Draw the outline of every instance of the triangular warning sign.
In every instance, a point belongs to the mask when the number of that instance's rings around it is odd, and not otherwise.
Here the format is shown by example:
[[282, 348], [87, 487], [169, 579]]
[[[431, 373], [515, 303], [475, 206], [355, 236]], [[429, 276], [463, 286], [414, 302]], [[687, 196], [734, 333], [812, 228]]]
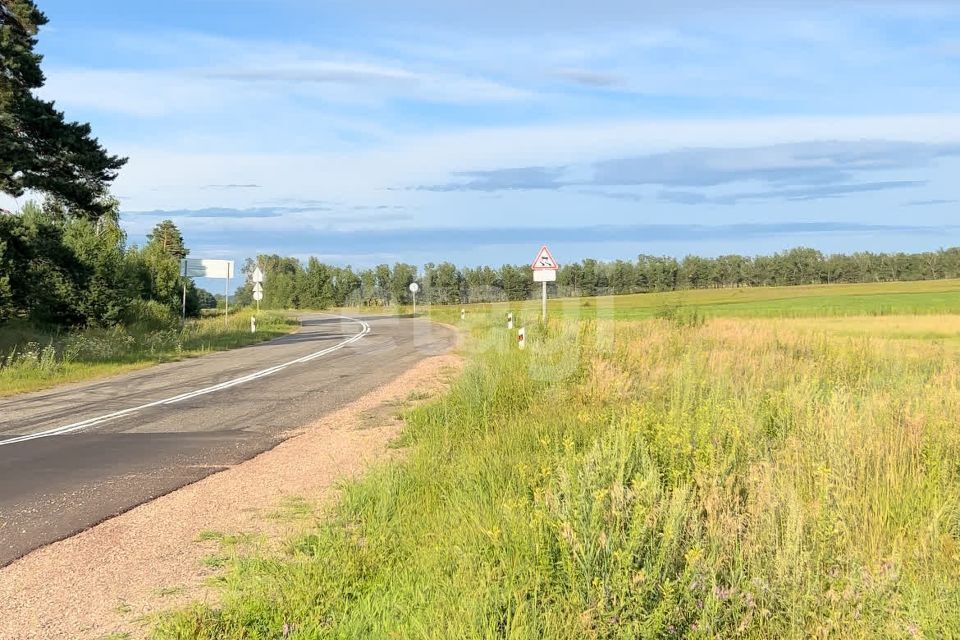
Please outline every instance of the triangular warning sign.
[[531, 266], [533, 270], [556, 270], [560, 268], [545, 244], [540, 250], [535, 260]]

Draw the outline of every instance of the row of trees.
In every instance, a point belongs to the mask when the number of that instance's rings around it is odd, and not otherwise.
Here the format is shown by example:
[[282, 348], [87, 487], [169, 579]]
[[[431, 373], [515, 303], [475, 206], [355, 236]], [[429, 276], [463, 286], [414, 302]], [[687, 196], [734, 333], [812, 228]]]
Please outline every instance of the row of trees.
[[620, 293], [634, 293], [688, 289], [754, 286], [785, 286], [815, 284], [880, 282], [922, 280], [960, 277], [960, 248], [920, 253], [878, 253], [864, 252], [826, 255], [816, 249], [800, 247], [766, 256], [727, 255], [711, 258], [688, 256], [682, 259], [642, 255], [635, 261], [600, 262], [590, 259], [561, 267], [556, 284], [571, 295], [594, 295], [599, 292]]
[[255, 259], [247, 259], [243, 267], [246, 282], [236, 295], [236, 304], [253, 304], [253, 285], [251, 277], [258, 265], [263, 272], [266, 280], [262, 305], [266, 308], [305, 308], [320, 309], [332, 306], [386, 304], [394, 303], [403, 304], [411, 302], [409, 285], [417, 279], [418, 272], [414, 265], [398, 263], [393, 266], [381, 265], [372, 269], [355, 271], [350, 267], [340, 267], [328, 265], [312, 257], [304, 264], [299, 259], [275, 255], [260, 255]]
[[[767, 256], [728, 255], [712, 258], [689, 256], [682, 259], [643, 255], [632, 261], [619, 260], [606, 262], [589, 259], [561, 266], [555, 284], [549, 285], [555, 294], [574, 296], [637, 293], [705, 288], [875, 282], [953, 278], [960, 278], [960, 248], [921, 253], [863, 253], [826, 255], [814, 249], [800, 247]], [[528, 265], [462, 268], [448, 262], [425, 265], [422, 271], [407, 263], [385, 264], [363, 270], [331, 266], [311, 257], [305, 265], [295, 258], [263, 254], [246, 262], [247, 283], [236, 296], [239, 303], [252, 302], [252, 284], [249, 277], [258, 264], [266, 276], [263, 305], [267, 308], [324, 308], [332, 306], [408, 304], [410, 300], [409, 284], [416, 281], [422, 286], [421, 301], [439, 304], [452, 304], [527, 299], [538, 292]]]
[[246, 261], [243, 268], [247, 283], [237, 292], [235, 303], [253, 304], [252, 274], [258, 265], [265, 275], [264, 296], [261, 305], [265, 308], [326, 308], [334, 306], [384, 306], [394, 304], [408, 304], [413, 300], [409, 287], [415, 280], [423, 287], [419, 300], [438, 304], [523, 299], [529, 296], [533, 287], [529, 266], [504, 265], [498, 269], [486, 267], [460, 269], [448, 261], [440, 264], [427, 263], [421, 272], [415, 265], [399, 262], [393, 265], [383, 264], [363, 270], [328, 265], [312, 257], [305, 264], [296, 258], [273, 255], [261, 255]]
[[125, 234], [120, 226], [116, 202], [96, 219], [75, 213], [49, 202], [43, 206], [29, 203], [17, 214], [0, 212], [0, 322], [17, 316], [38, 325], [63, 327], [80, 326], [104, 326], [145, 321], [170, 322], [178, 317], [181, 309], [183, 285], [187, 284], [187, 313], [196, 316], [201, 306], [215, 304], [212, 296], [180, 278], [179, 260], [188, 253], [179, 230], [170, 220], [157, 225], [143, 246], [127, 246]]

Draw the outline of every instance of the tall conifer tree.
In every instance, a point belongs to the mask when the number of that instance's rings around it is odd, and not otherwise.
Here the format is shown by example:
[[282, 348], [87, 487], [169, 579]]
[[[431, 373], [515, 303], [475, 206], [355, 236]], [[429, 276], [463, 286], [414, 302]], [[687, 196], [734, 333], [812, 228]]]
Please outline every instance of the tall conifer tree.
[[0, 0], [0, 191], [19, 198], [27, 189], [41, 192], [66, 205], [76, 214], [97, 218], [109, 211], [111, 205], [106, 201], [107, 189], [127, 160], [108, 153], [91, 134], [91, 125], [66, 121], [64, 114], [56, 109], [54, 103], [41, 100], [33, 92], [43, 86], [45, 80], [41, 67], [42, 56], [35, 52], [37, 30], [48, 21], [32, 0]]

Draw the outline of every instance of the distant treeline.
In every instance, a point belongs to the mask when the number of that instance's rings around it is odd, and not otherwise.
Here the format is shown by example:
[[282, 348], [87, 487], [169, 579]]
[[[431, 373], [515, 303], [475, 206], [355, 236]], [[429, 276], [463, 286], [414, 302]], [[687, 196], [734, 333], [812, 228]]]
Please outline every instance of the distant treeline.
[[[767, 256], [726, 255], [714, 258], [691, 256], [680, 258], [641, 255], [635, 260], [600, 261], [589, 259], [562, 265], [550, 290], [556, 295], [585, 296], [671, 291], [689, 289], [928, 280], [960, 277], [960, 248], [920, 253], [859, 253], [826, 255], [814, 249], [800, 247]], [[361, 270], [327, 265], [312, 257], [306, 264], [296, 259], [274, 255], [262, 255], [246, 261], [247, 284], [237, 292], [237, 303], [252, 303], [252, 285], [248, 278], [258, 264], [266, 275], [262, 305], [266, 308], [326, 308], [332, 306], [410, 304], [409, 284], [418, 281], [423, 289], [419, 299], [425, 302], [450, 304], [528, 299], [539, 290], [528, 265], [462, 268], [450, 263], [428, 264], [421, 269], [404, 262]]]
[[[120, 226], [116, 200], [108, 204], [103, 214], [81, 214], [48, 201], [44, 206], [28, 202], [19, 213], [0, 212], [0, 324], [12, 318], [20, 318], [45, 327], [108, 326], [139, 323], [161, 328], [175, 324], [180, 318], [184, 283], [179, 274], [179, 259], [188, 253], [179, 230], [171, 221], [165, 221], [157, 225], [143, 246], [127, 246], [125, 234]], [[212, 295], [187, 282], [187, 315], [198, 315], [201, 307], [216, 305]]]

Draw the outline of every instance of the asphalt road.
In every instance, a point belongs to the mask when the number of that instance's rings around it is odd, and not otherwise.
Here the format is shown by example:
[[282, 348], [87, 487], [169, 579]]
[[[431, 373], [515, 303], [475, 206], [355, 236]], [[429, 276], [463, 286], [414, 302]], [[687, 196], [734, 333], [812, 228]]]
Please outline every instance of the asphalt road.
[[133, 507], [272, 448], [292, 430], [303, 427], [396, 377], [421, 359], [447, 351], [455, 342], [453, 331], [422, 319], [361, 316], [352, 319], [318, 315], [304, 317], [300, 332], [253, 346], [155, 367], [104, 380], [0, 399], [0, 567], [36, 548], [71, 535]]

